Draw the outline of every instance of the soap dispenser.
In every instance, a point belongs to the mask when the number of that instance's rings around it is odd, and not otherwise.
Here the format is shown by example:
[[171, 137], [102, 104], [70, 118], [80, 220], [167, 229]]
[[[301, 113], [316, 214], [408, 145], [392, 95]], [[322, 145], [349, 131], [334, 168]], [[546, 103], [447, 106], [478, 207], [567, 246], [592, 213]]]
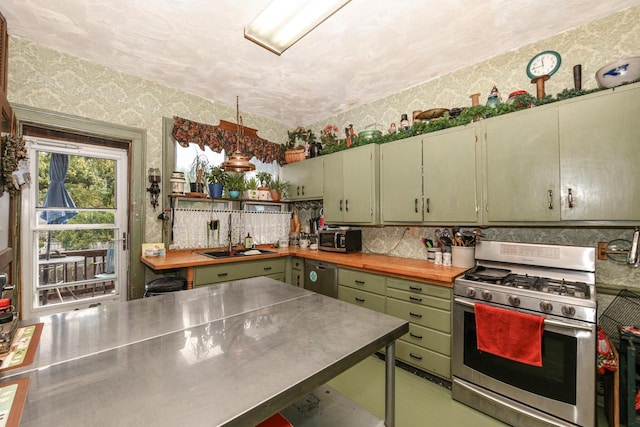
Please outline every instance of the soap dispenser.
[[253, 241], [251, 235], [250, 237], [250, 233], [249, 232], [245, 238], [245, 248], [251, 248], [253, 245]]

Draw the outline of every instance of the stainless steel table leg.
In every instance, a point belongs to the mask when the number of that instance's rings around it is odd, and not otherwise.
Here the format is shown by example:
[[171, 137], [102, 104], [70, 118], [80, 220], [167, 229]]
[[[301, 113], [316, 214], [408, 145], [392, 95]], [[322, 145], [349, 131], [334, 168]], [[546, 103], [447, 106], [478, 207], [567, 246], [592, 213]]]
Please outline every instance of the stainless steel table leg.
[[386, 369], [385, 378], [385, 427], [395, 427], [395, 342], [392, 342], [386, 346], [385, 369]]

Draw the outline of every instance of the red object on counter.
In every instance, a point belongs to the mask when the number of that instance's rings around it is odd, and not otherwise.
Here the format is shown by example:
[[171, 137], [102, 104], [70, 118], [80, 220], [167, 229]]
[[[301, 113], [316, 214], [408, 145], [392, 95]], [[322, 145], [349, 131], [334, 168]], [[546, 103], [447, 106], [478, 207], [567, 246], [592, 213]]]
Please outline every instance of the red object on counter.
[[266, 420], [257, 425], [256, 427], [293, 427], [281, 414], [277, 413]]
[[544, 317], [502, 309], [480, 303], [476, 303], [474, 307], [476, 324], [477, 346], [478, 350], [484, 351], [507, 359], [539, 367], [542, 367], [542, 337], [544, 330]]
[[0, 299], [0, 310], [5, 310], [9, 308], [10, 308], [10, 299], [5, 298], [1, 298], [3, 299]]

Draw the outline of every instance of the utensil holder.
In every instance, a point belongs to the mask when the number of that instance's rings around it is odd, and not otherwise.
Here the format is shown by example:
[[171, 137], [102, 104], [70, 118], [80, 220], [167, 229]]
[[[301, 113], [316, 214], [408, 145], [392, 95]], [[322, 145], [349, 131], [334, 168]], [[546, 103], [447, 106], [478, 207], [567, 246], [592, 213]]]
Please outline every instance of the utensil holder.
[[475, 247], [456, 246], [452, 246], [452, 264], [454, 267], [467, 268], [472, 268], [475, 264]]

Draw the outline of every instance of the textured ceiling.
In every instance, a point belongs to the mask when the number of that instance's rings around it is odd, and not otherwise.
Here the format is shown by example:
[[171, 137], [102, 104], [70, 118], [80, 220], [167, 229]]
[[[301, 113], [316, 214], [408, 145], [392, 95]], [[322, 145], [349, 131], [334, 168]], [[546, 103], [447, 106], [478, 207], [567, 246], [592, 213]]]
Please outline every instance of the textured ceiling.
[[243, 38], [243, 29], [270, 1], [199, 0], [1, 0], [0, 11], [7, 17], [9, 33], [93, 62], [234, 107], [236, 95], [240, 96], [241, 110], [291, 125], [309, 124], [428, 81], [463, 67], [557, 34], [633, 6], [640, 6], [640, 0], [487, 0], [409, 1], [353, 0], [279, 57]]

